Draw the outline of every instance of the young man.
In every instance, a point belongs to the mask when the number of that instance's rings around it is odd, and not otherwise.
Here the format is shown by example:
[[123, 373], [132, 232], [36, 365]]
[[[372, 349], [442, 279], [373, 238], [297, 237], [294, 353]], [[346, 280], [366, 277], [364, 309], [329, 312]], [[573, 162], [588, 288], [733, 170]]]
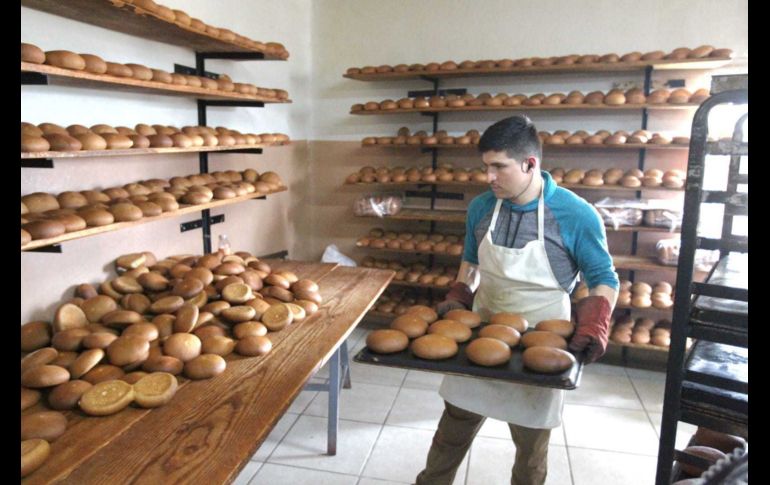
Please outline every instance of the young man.
[[[584, 354], [584, 362], [591, 363], [606, 351], [611, 313], [615, 303], [619, 284], [607, 247], [604, 225], [596, 210], [587, 202], [570, 191], [557, 186], [548, 173], [540, 170], [542, 147], [534, 125], [526, 116], [515, 116], [497, 122], [484, 132], [479, 145], [491, 190], [474, 198], [469, 207], [466, 223], [465, 250], [458, 276], [446, 298], [436, 309], [441, 315], [454, 308], [473, 309], [486, 321], [493, 313], [510, 312], [522, 315], [531, 327], [546, 319], [571, 319], [570, 295], [581, 272], [591, 295], [580, 301], [576, 309], [576, 330], [568, 346], [572, 352]], [[417, 477], [416, 485], [452, 484], [457, 469], [486, 417], [507, 421], [517, 450], [511, 480], [512, 485], [544, 484], [546, 478], [548, 445], [551, 429], [561, 425], [564, 390], [458, 376], [445, 376], [439, 392], [445, 402], [445, 408], [428, 455], [426, 467]]]

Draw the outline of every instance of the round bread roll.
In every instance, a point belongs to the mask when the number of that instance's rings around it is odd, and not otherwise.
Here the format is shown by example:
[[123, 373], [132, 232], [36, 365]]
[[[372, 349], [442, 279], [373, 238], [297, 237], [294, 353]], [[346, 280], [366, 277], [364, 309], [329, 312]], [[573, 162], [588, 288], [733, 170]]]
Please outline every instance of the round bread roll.
[[53, 387], [69, 380], [70, 376], [69, 372], [64, 368], [57, 365], [49, 365], [45, 364], [32, 367], [23, 372], [21, 376], [21, 384], [26, 387], [37, 389], [35, 388]]
[[45, 51], [45, 63], [57, 67], [74, 70], [84, 70], [86, 66], [85, 60], [79, 55], [73, 52], [64, 50]]
[[456, 310], [451, 310], [445, 313], [443, 317], [445, 319], [452, 320], [456, 321], [465, 325], [469, 328], [474, 328], [478, 327], [481, 323], [481, 316], [477, 313], [471, 311], [459, 309], [454, 309]]
[[201, 351], [201, 340], [195, 335], [187, 333], [174, 333], [167, 338], [163, 345], [163, 350], [164, 354], [174, 357], [185, 363], [200, 355]]
[[63, 223], [56, 220], [34, 220], [36, 221], [29, 222], [23, 225], [23, 229], [28, 232], [32, 239], [34, 240], [51, 238], [59, 236], [66, 232], [66, 227]]
[[48, 395], [48, 403], [51, 408], [57, 410], [68, 410], [76, 408], [79, 400], [86, 391], [92, 387], [92, 384], [83, 380], [72, 380], [63, 383], [55, 387]]
[[26, 43], [21, 43], [21, 60], [24, 62], [28, 62], [36, 64], [43, 64], [46, 58], [45, 54], [40, 48], [35, 45]]
[[21, 420], [21, 440], [42, 439], [48, 441], [54, 441], [66, 431], [67, 421], [66, 417], [62, 413], [55, 411], [42, 411], [38, 412], [22, 415]]
[[107, 72], [107, 65], [105, 61], [100, 57], [92, 54], [79, 54], [85, 60], [85, 66], [84, 70], [91, 73], [96, 74], [103, 74]]
[[564, 337], [549, 331], [533, 330], [523, 334], [520, 341], [522, 345], [526, 348], [537, 346], [551, 347], [566, 350], [567, 348], [567, 342]]
[[624, 175], [620, 180], [620, 184], [624, 187], [632, 188], [641, 187], [641, 180], [633, 175]]
[[478, 334], [479, 337], [492, 338], [505, 342], [509, 347], [515, 347], [519, 343], [521, 335], [515, 328], [508, 326], [496, 324], [490, 324], [481, 328]]
[[502, 365], [508, 362], [511, 356], [511, 350], [508, 344], [495, 338], [483, 337], [479, 337], [470, 342], [465, 349], [465, 353], [469, 360], [475, 364], [487, 367]]
[[132, 69], [124, 64], [111, 62], [107, 61], [106, 64], [107, 69], [106, 74], [118, 77], [122, 77], [129, 78], [133, 76], [133, 72]]
[[132, 385], [122, 380], [113, 379], [97, 383], [83, 394], [79, 402], [80, 409], [87, 414], [95, 416], [104, 416], [116, 413], [128, 406], [134, 400], [134, 389]]
[[259, 356], [264, 355], [270, 352], [272, 348], [272, 342], [267, 336], [247, 336], [246, 338], [240, 339], [236, 345], [235, 350], [238, 354], [245, 356]]
[[105, 351], [101, 349], [91, 349], [83, 352], [76, 359], [69, 367], [69, 371], [72, 379], [78, 379], [89, 371], [99, 363], [105, 357]]
[[566, 339], [570, 338], [574, 332], [575, 326], [571, 321], [556, 319], [554, 320], [545, 320], [538, 323], [535, 327], [536, 330], [543, 331], [550, 331]]
[[24, 478], [42, 466], [50, 455], [50, 444], [45, 440], [36, 438], [21, 441], [21, 477]]
[[384, 354], [388, 354], [402, 351], [408, 347], [409, 339], [406, 334], [398, 330], [388, 329], [379, 329], [371, 332], [367, 335], [366, 342], [367, 347], [373, 352]]
[[44, 137], [32, 135], [22, 134], [21, 137], [21, 152], [44, 152], [50, 150], [50, 144]]
[[438, 314], [431, 308], [425, 305], [413, 305], [408, 309], [407, 313], [412, 314], [417, 316], [429, 324], [435, 322], [438, 318]]
[[454, 340], [445, 336], [437, 334], [428, 334], [417, 338], [411, 343], [410, 348], [413, 354], [418, 357], [429, 360], [438, 360], [450, 358], [458, 353], [458, 345]]
[[129, 335], [127, 336], [122, 336], [114, 340], [107, 348], [107, 355], [111, 364], [117, 366], [126, 366], [136, 362], [146, 360], [149, 352], [150, 346], [149, 342], [143, 338], [137, 336]]
[[222, 373], [226, 368], [226, 362], [221, 356], [214, 354], [202, 354], [197, 357], [185, 363], [184, 368], [185, 377], [186, 376], [191, 379], [198, 380], [211, 378]]
[[403, 333], [412, 339], [425, 335], [428, 329], [428, 323], [417, 314], [413, 314], [409, 312], [399, 317], [390, 322], [390, 328], [399, 331]]
[[21, 359], [21, 371], [22, 375], [26, 370], [42, 365], [50, 364], [52, 362], [58, 357], [59, 353], [57, 350], [51, 347], [44, 347], [28, 354]]
[[489, 320], [489, 325], [502, 325], [511, 327], [515, 329], [520, 333], [524, 333], [530, 324], [521, 315], [505, 312], [500, 312], [492, 315]]
[[522, 355], [522, 362], [525, 368], [540, 373], [551, 374], [555, 374], [563, 372], [569, 369], [576, 364], [576, 359], [572, 354], [562, 349], [542, 346], [534, 346], [526, 349]]
[[162, 372], [169, 373], [173, 375], [177, 375], [181, 373], [185, 364], [180, 360], [178, 358], [166, 355], [156, 355], [154, 356], [150, 356], [142, 365], [143, 372], [144, 371], [152, 373], [157, 372]]
[[289, 325], [293, 322], [293, 314], [289, 307], [282, 303], [271, 305], [261, 316], [260, 321], [271, 331], [277, 331], [282, 329]]
[[153, 372], [141, 378], [133, 384], [134, 392], [134, 401], [140, 406], [144, 408], [154, 408], [164, 405], [172, 399], [178, 387], [178, 383], [175, 376], [166, 372]]
[[458, 321], [450, 319], [443, 320], [439, 320], [431, 324], [428, 329], [428, 334], [436, 334], [443, 335], [452, 339], [458, 343], [466, 342], [471, 338], [472, 334], [471, 327], [468, 326]]

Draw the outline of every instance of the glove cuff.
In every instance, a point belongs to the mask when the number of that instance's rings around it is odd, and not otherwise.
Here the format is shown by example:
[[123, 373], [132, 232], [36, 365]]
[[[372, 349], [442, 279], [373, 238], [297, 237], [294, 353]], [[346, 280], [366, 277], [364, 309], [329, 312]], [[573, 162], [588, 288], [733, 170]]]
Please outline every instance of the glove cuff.
[[461, 303], [468, 309], [472, 308], [473, 305], [474, 295], [469, 286], [464, 283], [455, 281], [451, 286], [449, 291], [444, 300], [453, 300]]

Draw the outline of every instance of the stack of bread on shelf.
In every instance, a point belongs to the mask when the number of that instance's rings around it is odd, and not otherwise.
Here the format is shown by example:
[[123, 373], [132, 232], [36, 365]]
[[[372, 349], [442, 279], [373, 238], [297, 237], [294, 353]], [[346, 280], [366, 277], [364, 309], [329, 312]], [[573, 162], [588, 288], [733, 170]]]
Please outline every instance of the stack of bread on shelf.
[[375, 249], [392, 249], [406, 251], [439, 253], [454, 256], [460, 256], [464, 250], [463, 236], [451, 234], [429, 233], [414, 233], [406, 231], [398, 233], [391, 231], [385, 231], [379, 228], [373, 228], [367, 236], [359, 238], [356, 242], [356, 247], [367, 247]]
[[612, 186], [620, 186], [628, 188], [649, 187], [647, 188], [660, 187], [671, 189], [681, 189], [685, 182], [685, 173], [681, 170], [673, 169], [665, 171], [653, 168], [643, 171], [637, 168], [624, 171], [618, 168], [612, 168], [604, 170], [598, 169], [585, 170], [576, 168], [567, 170], [561, 167], [547, 169], [555, 182], [561, 184], [583, 185], [589, 187]]
[[372, 257], [362, 259], [361, 266], [365, 267], [395, 270], [394, 281], [402, 281], [408, 283], [441, 287], [447, 287], [455, 280], [458, 268], [453, 266], [435, 265], [431, 267], [425, 264], [420, 262], [408, 264], [398, 261], [380, 259], [376, 259]]
[[430, 166], [405, 168], [401, 167], [376, 167], [366, 166], [351, 174], [346, 179], [345, 184], [372, 183], [386, 184], [391, 183], [423, 183], [454, 182], [483, 184], [487, 183], [487, 176], [483, 168], [468, 169], [460, 167], [455, 168], [451, 163], [440, 163], [436, 169]]

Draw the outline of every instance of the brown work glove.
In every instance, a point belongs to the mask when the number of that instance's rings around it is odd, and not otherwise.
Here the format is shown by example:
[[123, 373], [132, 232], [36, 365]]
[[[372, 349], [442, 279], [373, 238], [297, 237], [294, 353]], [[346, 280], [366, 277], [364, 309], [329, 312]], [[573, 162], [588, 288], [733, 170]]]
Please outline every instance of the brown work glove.
[[576, 329], [569, 344], [569, 348], [574, 354], [585, 353], [584, 363], [591, 363], [596, 361], [605, 353], [608, 341], [610, 322], [611, 307], [607, 297], [596, 295], [583, 298], [577, 303], [576, 312]]
[[474, 295], [470, 288], [467, 284], [460, 282], [454, 282], [451, 286], [449, 291], [445, 297], [446, 298], [435, 307], [439, 317], [452, 310], [457, 309], [471, 310], [473, 303]]

